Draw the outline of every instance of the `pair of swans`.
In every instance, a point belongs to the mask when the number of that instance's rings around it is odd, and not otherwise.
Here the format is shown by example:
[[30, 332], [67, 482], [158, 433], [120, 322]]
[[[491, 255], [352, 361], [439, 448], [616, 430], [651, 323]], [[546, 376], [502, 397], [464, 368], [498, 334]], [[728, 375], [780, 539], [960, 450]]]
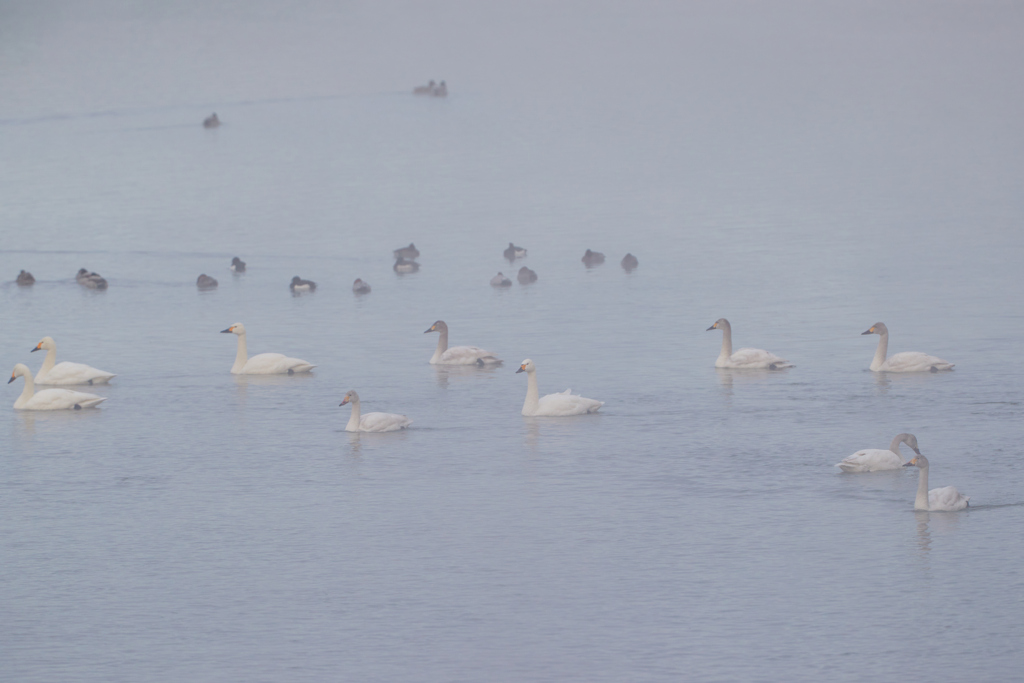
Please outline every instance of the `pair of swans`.
[[877, 334], [881, 336], [869, 370], [881, 372], [934, 372], [950, 370], [955, 366], [940, 358], [920, 352], [902, 352], [886, 358], [889, 334], [885, 324], [878, 321], [861, 335]]
[[[970, 498], [960, 493], [955, 487], [951, 486], [929, 490], [928, 481], [929, 461], [919, 450], [916, 436], [908, 433], [902, 433], [894, 437], [888, 450], [874, 449], [865, 449], [848, 456], [835, 466], [847, 473], [859, 473], [902, 469], [906, 467], [915, 466], [919, 468], [919, 480], [914, 509], [930, 511], [959, 511], [968, 507]], [[916, 455], [909, 462], [904, 462], [898, 447], [902, 442], [913, 450]]]
[[436, 365], [500, 365], [503, 361], [490, 352], [475, 346], [457, 346], [449, 348], [448, 343], [449, 333], [447, 324], [443, 320], [438, 320], [427, 329], [424, 334], [438, 332], [440, 336], [436, 349], [429, 362]]
[[372, 412], [362, 416], [360, 399], [356, 391], [351, 390], [346, 393], [340, 406], [351, 404], [352, 410], [350, 418], [345, 428], [347, 432], [385, 432], [396, 431], [407, 428], [413, 423], [405, 415], [377, 412]]
[[528, 416], [549, 416], [554, 417], [579, 415], [597, 412], [604, 402], [571, 394], [570, 388], [563, 392], [539, 397], [539, 393], [536, 375], [536, 368], [533, 360], [527, 359], [522, 362], [516, 373], [528, 372], [528, 388], [521, 415]]
[[244, 325], [236, 323], [220, 333], [234, 333], [238, 338], [236, 358], [231, 370], [232, 374], [290, 374], [310, 372], [315, 366], [301, 359], [288, 357], [278, 353], [265, 353], [256, 355], [250, 358], [247, 353], [246, 332]]
[[34, 410], [39, 411], [62, 410], [78, 410], [95, 407], [107, 398], [93, 394], [64, 389], [46, 389], [36, 392], [34, 387], [35, 383], [31, 372], [27, 366], [19, 363], [15, 366], [8, 384], [15, 381], [16, 377], [23, 377], [25, 382], [23, 391], [12, 407], [17, 410]]

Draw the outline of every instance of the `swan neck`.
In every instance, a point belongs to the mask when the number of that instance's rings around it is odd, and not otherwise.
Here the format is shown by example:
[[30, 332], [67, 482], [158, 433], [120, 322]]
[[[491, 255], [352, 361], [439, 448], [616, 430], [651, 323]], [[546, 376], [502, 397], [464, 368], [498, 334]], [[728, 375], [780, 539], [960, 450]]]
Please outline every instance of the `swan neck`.
[[914, 506], [915, 510], [929, 510], [928, 487], [928, 467], [920, 467], [918, 487]]
[[896, 436], [891, 442], [889, 450], [899, 456], [900, 460], [903, 461], [903, 456], [899, 448], [900, 443], [902, 443], [902, 439], [900, 436]]
[[522, 411], [522, 415], [532, 415], [536, 413], [539, 407], [539, 391], [535, 371], [529, 371], [527, 380], [528, 382], [527, 392]]
[[431, 363], [436, 363], [440, 361], [441, 357], [448, 348], [448, 329], [444, 329], [439, 331], [439, 340], [434, 354], [431, 359]]
[[361, 409], [359, 400], [351, 403], [351, 415], [346, 427], [346, 431], [351, 432], [358, 432], [361, 418]]
[[731, 330], [731, 326], [727, 323], [722, 325], [722, 331], [723, 335], [722, 340], [722, 348], [720, 354], [720, 359], [727, 359], [731, 358], [733, 349]]
[[34, 380], [30, 373], [23, 374], [24, 382], [23, 391], [14, 405], [15, 408], [19, 408], [27, 404], [34, 396]]
[[237, 374], [241, 373], [248, 359], [246, 336], [244, 332], [238, 336], [236, 359], [231, 370], [232, 373]]
[[873, 360], [870, 366], [870, 370], [877, 371], [882, 367], [886, 360], [887, 356], [888, 336], [888, 332], [886, 331], [880, 335], [880, 337]]
[[41, 376], [47, 374], [54, 368], [56, 361], [56, 350], [55, 347], [47, 350], [46, 356], [42, 365], [37, 373], [37, 376]]

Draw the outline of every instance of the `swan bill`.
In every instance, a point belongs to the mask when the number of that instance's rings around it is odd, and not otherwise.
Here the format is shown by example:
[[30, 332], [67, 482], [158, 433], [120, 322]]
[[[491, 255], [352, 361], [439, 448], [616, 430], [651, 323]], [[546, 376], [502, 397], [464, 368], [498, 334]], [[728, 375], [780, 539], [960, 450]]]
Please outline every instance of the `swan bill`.
[[13, 374], [12, 377], [9, 379], [8, 384], [9, 384], [15, 381], [16, 378]]
[[713, 325], [706, 329], [706, 331], [711, 331], [717, 328], [718, 323], [717, 322], [713, 324]]
[[226, 329], [221, 331], [220, 333], [229, 333], [233, 332], [233, 327], [230, 327]]
[[[522, 364], [516, 372], [516, 374], [521, 373], [526, 371], [525, 367], [525, 363], [523, 366]], [[13, 377], [12, 380], [13, 382]]]

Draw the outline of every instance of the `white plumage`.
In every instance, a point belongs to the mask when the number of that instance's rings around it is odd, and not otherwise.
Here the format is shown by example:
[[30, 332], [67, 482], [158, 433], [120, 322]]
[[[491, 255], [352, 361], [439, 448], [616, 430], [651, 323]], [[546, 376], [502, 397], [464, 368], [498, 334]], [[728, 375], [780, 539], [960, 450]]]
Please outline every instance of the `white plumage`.
[[953, 486], [928, 490], [928, 481], [929, 463], [926, 457], [922, 455], [918, 455], [904, 465], [904, 467], [915, 466], [919, 467], [919, 483], [914, 506], [915, 510], [940, 511], [959, 511], [969, 507], [969, 497], [962, 494]]
[[291, 374], [308, 372], [316, 366], [300, 359], [288, 357], [278, 353], [265, 353], [256, 355], [250, 358], [247, 353], [246, 331], [242, 323], [236, 323], [221, 332], [223, 333], [232, 333], [238, 335], [238, 342], [236, 358], [231, 370], [231, 374]]
[[24, 377], [25, 385], [22, 393], [13, 405], [16, 410], [76, 410], [93, 407], [107, 399], [98, 395], [65, 389], [46, 389], [35, 393], [33, 377], [27, 366], [19, 363], [15, 367], [8, 383], [12, 382], [18, 377]]
[[597, 412], [604, 402], [571, 394], [570, 388], [562, 392], [540, 397], [536, 377], [536, 367], [532, 360], [525, 359], [516, 373], [528, 372], [528, 388], [522, 411], [523, 416], [571, 416]]
[[899, 450], [899, 443], [906, 443], [915, 453], [920, 454], [916, 438], [913, 434], [903, 433], [894, 437], [888, 450], [876, 449], [866, 449], [858, 451], [844, 459], [835, 466], [848, 473], [860, 473], [889, 470], [897, 470], [903, 468], [904, 462]]
[[722, 329], [723, 335], [721, 352], [715, 363], [715, 367], [721, 368], [744, 369], [768, 369], [773, 370], [794, 367], [789, 361], [765, 350], [750, 348], [743, 348], [733, 351], [732, 346], [731, 325], [727, 319], [721, 318], [706, 330]]
[[861, 335], [878, 334], [880, 338], [875, 355], [870, 366], [871, 371], [888, 372], [935, 372], [953, 369], [954, 365], [940, 358], [921, 352], [902, 352], [886, 358], [889, 333], [884, 323], [878, 322]]
[[361, 406], [359, 396], [354, 390], [349, 390], [340, 405], [352, 404], [352, 411], [349, 421], [344, 429], [349, 432], [389, 432], [407, 428], [413, 422], [403, 415], [379, 412], [372, 412], [361, 416]]
[[448, 327], [444, 321], [438, 320], [423, 333], [439, 332], [440, 336], [438, 344], [433, 355], [430, 360], [430, 364], [453, 365], [488, 365], [499, 364], [504, 362], [493, 354], [495, 353], [473, 346], [464, 346], [448, 347]]
[[46, 350], [47, 354], [41, 367], [35, 377], [35, 383], [43, 385], [90, 385], [107, 383], [117, 375], [84, 364], [69, 362], [56, 363], [56, 345], [52, 337], [44, 337], [31, 351]]

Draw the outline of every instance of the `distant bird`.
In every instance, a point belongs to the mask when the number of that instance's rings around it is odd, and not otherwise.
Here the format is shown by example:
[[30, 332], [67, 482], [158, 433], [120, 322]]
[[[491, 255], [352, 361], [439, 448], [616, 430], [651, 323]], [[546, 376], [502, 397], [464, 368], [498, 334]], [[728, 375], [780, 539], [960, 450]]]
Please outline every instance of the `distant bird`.
[[209, 129], [219, 127], [221, 124], [217, 114], [214, 112], [209, 116], [204, 119], [203, 123], [203, 127]]
[[35, 279], [32, 274], [22, 269], [16, 279], [17, 286], [30, 286], [35, 283]]
[[434, 353], [430, 360], [430, 364], [453, 365], [496, 365], [504, 362], [491, 352], [475, 346], [457, 346], [448, 348], [449, 331], [445, 321], [438, 320], [423, 333], [439, 332], [439, 341]]
[[216, 279], [205, 274], [201, 274], [198, 278], [196, 284], [199, 289], [213, 289], [218, 286], [218, 282]]
[[416, 258], [421, 254], [412, 242], [410, 245], [394, 250], [393, 253], [396, 259], [407, 259], [411, 260]]
[[438, 86], [433, 90], [432, 95], [435, 97], [447, 97], [448, 91], [446, 84], [443, 79]]
[[238, 337], [236, 358], [231, 370], [231, 374], [292, 374], [310, 372], [315, 366], [303, 360], [286, 356], [278, 353], [264, 353], [249, 357], [247, 350], [246, 331], [244, 325], [236, 323], [220, 333], [233, 333]]
[[91, 272], [84, 268], [81, 268], [76, 275], [76, 281], [82, 286], [92, 289], [105, 290], [108, 285], [107, 281], [101, 276], [95, 272]]
[[511, 263], [518, 258], [524, 258], [527, 254], [527, 250], [524, 248], [515, 246], [512, 242], [510, 242], [508, 248], [504, 250], [503, 254], [506, 259]]
[[747, 348], [741, 348], [733, 352], [731, 325], [727, 319], [721, 318], [705, 331], [721, 330], [723, 334], [721, 352], [715, 363], [715, 367], [720, 368], [747, 369], [764, 369], [775, 370], [794, 367], [789, 361], [763, 349]]
[[396, 261], [393, 267], [394, 271], [400, 273], [411, 273], [419, 271], [420, 266], [416, 261], [400, 257]]
[[352, 289], [354, 293], [359, 294], [365, 294], [370, 293], [371, 289], [370, 285], [358, 278], [354, 281]]
[[291, 281], [290, 288], [293, 292], [301, 292], [314, 291], [317, 286], [315, 282], [301, 279], [299, 276], [294, 276]]
[[871, 371], [892, 372], [922, 372], [926, 371], [934, 373], [939, 371], [952, 370], [955, 365], [940, 358], [921, 352], [901, 352], [887, 358], [887, 353], [889, 334], [887, 326], [879, 321], [861, 335], [878, 334], [880, 338], [875, 355], [869, 367]]
[[519, 284], [529, 284], [537, 281], [538, 277], [534, 271], [524, 266], [519, 271], [517, 277]]
[[348, 404], [352, 405], [352, 413], [344, 431], [353, 432], [389, 432], [407, 428], [413, 423], [405, 415], [377, 412], [373, 412], [362, 415], [360, 400], [356, 391], [351, 390], [346, 393], [340, 406]]
[[605, 257], [603, 253], [598, 252], [594, 252], [589, 249], [587, 249], [584, 255], [581, 259], [585, 266], [589, 268], [604, 263]]
[[635, 256], [628, 252], [623, 258], [621, 262], [621, 266], [626, 272], [630, 272], [638, 267], [638, 260]]
[[490, 280], [490, 284], [494, 287], [509, 287], [512, 285], [512, 281], [500, 272], [496, 276]]
[[416, 86], [413, 91], [413, 94], [421, 96], [428, 95], [432, 95], [434, 90], [436, 86], [435, 81], [430, 80], [427, 86]]
[[242, 273], [246, 272], [246, 263], [236, 256], [232, 260], [230, 268], [236, 273]]

